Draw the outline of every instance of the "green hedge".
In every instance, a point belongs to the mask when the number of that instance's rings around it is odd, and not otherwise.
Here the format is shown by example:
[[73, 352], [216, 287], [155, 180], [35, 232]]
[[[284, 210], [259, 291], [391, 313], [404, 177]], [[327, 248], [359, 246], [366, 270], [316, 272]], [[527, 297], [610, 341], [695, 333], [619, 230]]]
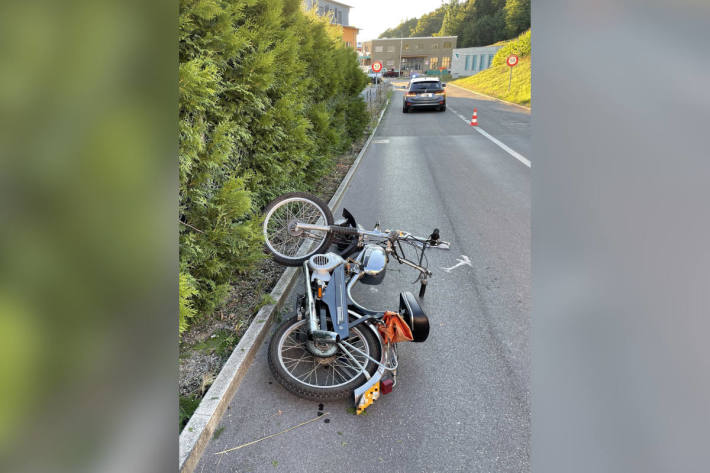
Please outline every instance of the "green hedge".
[[186, 328], [190, 318], [212, 312], [224, 302], [233, 279], [247, 271], [263, 256], [259, 214], [265, 203], [282, 192], [312, 188], [331, 167], [335, 156], [348, 148], [356, 137], [361, 136], [368, 120], [366, 107], [359, 94], [368, 80], [358, 66], [356, 53], [340, 40], [340, 29], [314, 14], [303, 11], [300, 0], [181, 0], [179, 19], [179, 143], [180, 333]]

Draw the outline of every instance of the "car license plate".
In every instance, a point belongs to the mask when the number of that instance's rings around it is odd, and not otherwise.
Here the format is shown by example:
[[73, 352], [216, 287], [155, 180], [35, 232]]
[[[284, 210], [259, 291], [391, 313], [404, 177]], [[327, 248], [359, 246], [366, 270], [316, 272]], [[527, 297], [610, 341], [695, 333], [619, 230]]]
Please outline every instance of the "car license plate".
[[434, 95], [431, 93], [426, 93], [422, 95], [425, 97], [431, 97]]

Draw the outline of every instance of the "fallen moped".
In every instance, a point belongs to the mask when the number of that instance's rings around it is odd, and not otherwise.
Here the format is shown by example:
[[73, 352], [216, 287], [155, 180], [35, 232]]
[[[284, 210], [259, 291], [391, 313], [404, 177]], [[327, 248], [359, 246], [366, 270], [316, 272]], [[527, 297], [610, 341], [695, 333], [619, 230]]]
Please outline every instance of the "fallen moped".
[[[363, 230], [347, 210], [343, 210], [343, 217], [336, 222], [327, 204], [311, 194], [295, 192], [282, 195], [269, 204], [265, 210], [263, 231], [266, 247], [276, 262], [288, 266], [302, 266], [305, 294], [300, 297], [296, 314], [281, 323], [272, 336], [268, 352], [269, 366], [276, 379], [289, 391], [303, 398], [320, 401], [352, 397], [358, 415], [383, 394], [389, 393], [396, 384], [398, 361], [396, 344], [405, 341], [422, 342], [427, 339], [430, 327], [428, 319], [412, 292], [400, 292], [398, 311], [368, 309], [352, 299], [352, 289], [357, 283], [378, 284], [385, 276], [387, 264], [393, 260], [419, 271], [420, 297], [424, 296], [431, 271], [427, 269], [426, 249], [449, 249], [450, 243], [441, 240], [437, 228], [426, 238], [399, 230], [380, 230], [379, 224], [372, 230]], [[405, 246], [416, 255], [412, 260], [405, 256]]]

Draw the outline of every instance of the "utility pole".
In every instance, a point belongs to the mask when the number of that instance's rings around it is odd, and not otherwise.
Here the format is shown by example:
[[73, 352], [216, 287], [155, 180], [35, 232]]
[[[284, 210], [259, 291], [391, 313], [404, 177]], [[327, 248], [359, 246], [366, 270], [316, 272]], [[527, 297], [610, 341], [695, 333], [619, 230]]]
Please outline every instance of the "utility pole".
[[403, 42], [403, 38], [400, 38], [400, 45], [399, 56], [398, 73], [398, 77], [401, 77], [402, 73], [401, 75], [402, 54]]

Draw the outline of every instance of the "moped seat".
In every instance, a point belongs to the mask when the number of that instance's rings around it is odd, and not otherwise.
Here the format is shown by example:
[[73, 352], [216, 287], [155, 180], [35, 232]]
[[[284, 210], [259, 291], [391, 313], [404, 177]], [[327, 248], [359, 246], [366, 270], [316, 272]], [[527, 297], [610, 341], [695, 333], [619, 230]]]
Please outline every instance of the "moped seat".
[[422, 342], [426, 340], [428, 336], [430, 326], [428, 318], [420, 306], [415, 297], [411, 292], [406, 291], [400, 293], [400, 298], [399, 311], [405, 321], [409, 326], [412, 332], [414, 342]]

